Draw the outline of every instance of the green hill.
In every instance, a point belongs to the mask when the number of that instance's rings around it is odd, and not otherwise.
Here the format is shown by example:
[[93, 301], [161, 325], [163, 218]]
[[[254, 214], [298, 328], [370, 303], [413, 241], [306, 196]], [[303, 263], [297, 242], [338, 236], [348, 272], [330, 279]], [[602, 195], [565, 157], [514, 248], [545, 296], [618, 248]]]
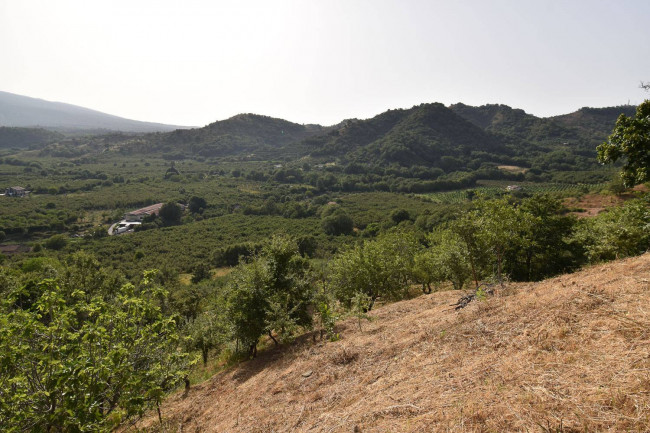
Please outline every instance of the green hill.
[[510, 153], [501, 141], [456, 114], [442, 104], [421, 104], [410, 109], [391, 110], [367, 120], [346, 120], [341, 127], [327, 135], [304, 141], [312, 156], [336, 156], [355, 161], [383, 165], [391, 164], [436, 166], [440, 164], [443, 157], [466, 158], [474, 151]]
[[222, 121], [218, 121], [201, 128], [185, 130], [176, 130], [170, 133], [150, 135], [145, 144], [150, 150], [166, 152], [176, 152], [179, 156], [188, 155], [197, 155], [205, 157], [214, 157], [238, 154], [260, 153], [265, 154], [277, 151], [278, 148], [320, 133], [324, 133], [328, 129], [317, 125], [301, 125], [284, 120], [255, 114], [240, 114]]
[[64, 138], [63, 134], [39, 128], [0, 127], [0, 149], [8, 149], [12, 148], [29, 149], [40, 147]]

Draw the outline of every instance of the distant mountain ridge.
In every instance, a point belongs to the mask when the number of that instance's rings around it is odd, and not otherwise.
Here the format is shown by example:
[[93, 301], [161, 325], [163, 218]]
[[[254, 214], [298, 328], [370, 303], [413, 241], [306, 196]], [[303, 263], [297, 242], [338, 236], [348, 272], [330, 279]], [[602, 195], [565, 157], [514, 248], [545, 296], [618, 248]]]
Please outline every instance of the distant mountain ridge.
[[146, 132], [165, 132], [187, 127], [140, 121], [128, 119], [65, 103], [47, 101], [0, 91], [0, 126], [9, 127], [27, 127], [32, 128], [37, 127], [62, 131], [75, 130], [87, 130], [96, 131], [101, 130], [131, 132], [141, 133]]
[[502, 152], [506, 150], [497, 139], [439, 103], [417, 105], [409, 109], [390, 110], [367, 120], [352, 119], [344, 122], [341, 127], [327, 135], [308, 140], [304, 143], [313, 156], [341, 156], [361, 162], [388, 164], [395, 162], [404, 165], [434, 165], [444, 156], [458, 157], [464, 155], [468, 155], [473, 151], [489, 151]]
[[[253, 114], [241, 114], [200, 128], [145, 135], [142, 140], [124, 144], [120, 151], [134, 154], [161, 153], [167, 159], [231, 157], [258, 160], [302, 161], [307, 158], [314, 163], [336, 162], [343, 167], [351, 165], [418, 167], [440, 170], [445, 173], [493, 170], [487, 176], [498, 177], [497, 166], [518, 166], [531, 170], [531, 179], [548, 170], [594, 170], [598, 168], [595, 147], [607, 138], [620, 114], [634, 115], [635, 107], [583, 108], [574, 113], [547, 118], [540, 118], [505, 105], [493, 104], [476, 107], [460, 104], [446, 106], [440, 103], [425, 103], [406, 109], [389, 110], [368, 119], [347, 119], [334, 126], [303, 125], [272, 117]], [[350, 166], [348, 172], [360, 171]]]
[[[305, 160], [316, 164], [334, 162], [343, 167], [351, 165], [418, 167], [439, 170], [429, 176], [442, 172], [448, 174], [456, 172], [493, 171], [488, 176], [499, 177], [494, 171], [500, 166], [517, 166], [529, 170], [531, 179], [549, 170], [561, 171], [578, 170], [587, 171], [597, 169], [595, 146], [606, 140], [620, 114], [634, 116], [635, 106], [596, 108], [583, 108], [573, 113], [545, 118], [541, 118], [503, 104], [490, 104], [476, 107], [460, 103], [447, 106], [440, 103], [425, 103], [410, 108], [389, 110], [368, 119], [347, 119], [334, 126], [304, 125], [273, 117], [247, 113], [212, 123], [202, 128], [167, 130], [142, 135], [136, 139], [128, 134], [112, 137], [113, 149], [132, 154], [158, 154], [169, 160], [232, 157], [241, 160], [281, 160], [302, 166]], [[77, 107], [43, 101], [0, 92], [0, 124], [32, 108], [54, 117], [61, 115], [61, 106], [69, 121], [68, 126], [91, 126], [86, 115], [99, 116], [104, 123], [94, 123], [92, 127], [116, 127], [110, 121], [120, 121], [121, 128], [140, 131], [155, 124], [131, 121]], [[36, 149], [60, 141], [59, 137], [33, 130], [20, 131], [5, 128], [0, 147]], [[78, 140], [64, 143], [67, 154], [82, 154], [84, 142], [96, 149], [96, 139], [88, 137]], [[347, 170], [354, 173], [359, 168], [351, 167]], [[11, 103], [14, 109], [6, 109]]]

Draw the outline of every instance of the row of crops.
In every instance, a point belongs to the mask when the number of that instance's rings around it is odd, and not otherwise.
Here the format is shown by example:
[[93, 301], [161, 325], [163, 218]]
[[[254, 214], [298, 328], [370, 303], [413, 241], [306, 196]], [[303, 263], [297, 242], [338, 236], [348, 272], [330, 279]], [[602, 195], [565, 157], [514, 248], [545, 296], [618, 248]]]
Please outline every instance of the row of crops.
[[[452, 204], [461, 203], [472, 199], [481, 196], [488, 198], [494, 198], [502, 195], [511, 192], [507, 190], [507, 184], [485, 184], [474, 188], [443, 192], [437, 192], [420, 195], [428, 198], [431, 202], [443, 204]], [[526, 194], [536, 194], [547, 193], [556, 195], [569, 196], [604, 190], [606, 183], [590, 184], [541, 183], [520, 183], [518, 185], [521, 189], [512, 192]]]

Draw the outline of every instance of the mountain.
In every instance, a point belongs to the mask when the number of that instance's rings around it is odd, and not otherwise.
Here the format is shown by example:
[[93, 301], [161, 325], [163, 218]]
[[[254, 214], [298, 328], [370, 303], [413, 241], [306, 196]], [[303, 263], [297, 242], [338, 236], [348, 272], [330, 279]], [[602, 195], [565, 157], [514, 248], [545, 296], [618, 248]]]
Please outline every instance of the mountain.
[[468, 158], [472, 152], [508, 152], [504, 145], [496, 138], [439, 103], [419, 105], [408, 109], [391, 110], [366, 120], [348, 120], [325, 136], [305, 140], [304, 145], [313, 156], [343, 156], [349, 160], [384, 165], [394, 163], [405, 165], [438, 165], [442, 157]]
[[520, 139], [532, 142], [562, 139], [576, 139], [577, 135], [575, 131], [552, 120], [538, 117], [528, 114], [524, 110], [512, 108], [506, 105], [492, 104], [476, 107], [458, 103], [449, 107], [453, 112], [486, 131]]
[[39, 127], [64, 131], [75, 130], [141, 132], [170, 131], [184, 127], [132, 120], [73, 105], [57, 102], [52, 102], [0, 91], [0, 126], [11, 127]]
[[0, 127], [0, 149], [7, 148], [21, 148], [26, 149], [39, 148], [50, 143], [63, 139], [65, 137], [60, 133], [40, 128]]
[[593, 108], [585, 107], [573, 113], [545, 118], [540, 118], [526, 113], [520, 109], [514, 109], [506, 105], [496, 104], [491, 104], [475, 107], [459, 103], [450, 106], [450, 109], [467, 120], [487, 131], [521, 139], [531, 142], [536, 142], [564, 140], [585, 140], [601, 142], [610, 134], [619, 115], [634, 116], [636, 107], [628, 105], [624, 106], [600, 108]]
[[[650, 254], [609, 263], [537, 283], [509, 283], [493, 296], [456, 311], [452, 306], [464, 292], [444, 291], [384, 306], [369, 313], [373, 320], [359, 327], [355, 318], [338, 323], [339, 341], [318, 340], [317, 331], [303, 335], [292, 344], [265, 350], [257, 358], [226, 369], [208, 380], [171, 396], [160, 406], [163, 424], [179, 431], [224, 432], [299, 432], [542, 431], [547, 432], [648, 431], [650, 355], [648, 351]], [[161, 426], [154, 410], [137, 426], [149, 431]]]
[[136, 147], [131, 147], [131, 151], [147, 151], [172, 152], [179, 156], [192, 155], [197, 155], [205, 157], [213, 157], [237, 154], [248, 154], [253, 153], [270, 157], [276, 157], [279, 149], [292, 143], [298, 142], [308, 137], [328, 132], [330, 128], [317, 125], [303, 125], [272, 117], [254, 114], [240, 114], [222, 121], [218, 121], [201, 128], [178, 130], [169, 133], [149, 135], [147, 140]]
[[617, 119], [622, 113], [629, 117], [634, 117], [636, 113], [636, 106], [624, 105], [623, 106], [599, 108], [584, 107], [573, 113], [547, 118], [557, 124], [567, 128], [574, 128], [582, 133], [596, 138], [601, 141], [611, 134], [612, 130]]

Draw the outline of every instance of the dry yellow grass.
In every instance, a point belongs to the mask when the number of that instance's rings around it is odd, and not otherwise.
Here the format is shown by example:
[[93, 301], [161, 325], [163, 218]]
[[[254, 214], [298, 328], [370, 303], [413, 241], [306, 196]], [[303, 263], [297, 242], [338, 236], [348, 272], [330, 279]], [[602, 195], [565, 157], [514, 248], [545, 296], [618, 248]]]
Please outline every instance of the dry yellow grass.
[[525, 173], [530, 169], [522, 167], [511, 165], [500, 165], [496, 168], [509, 172], [516, 173]]
[[[448, 306], [458, 300], [459, 292], [441, 292], [382, 307], [371, 314], [375, 319], [359, 331], [354, 320], [340, 324], [341, 341], [313, 343], [310, 335], [301, 337], [294, 345], [261, 353], [259, 358], [219, 374], [189, 391], [172, 396], [162, 407], [165, 431], [204, 432], [549, 432], [650, 431], [650, 254], [592, 268], [539, 283], [510, 285], [486, 301], [471, 304], [459, 312]], [[157, 418], [151, 416], [138, 427], [159, 430]]]

